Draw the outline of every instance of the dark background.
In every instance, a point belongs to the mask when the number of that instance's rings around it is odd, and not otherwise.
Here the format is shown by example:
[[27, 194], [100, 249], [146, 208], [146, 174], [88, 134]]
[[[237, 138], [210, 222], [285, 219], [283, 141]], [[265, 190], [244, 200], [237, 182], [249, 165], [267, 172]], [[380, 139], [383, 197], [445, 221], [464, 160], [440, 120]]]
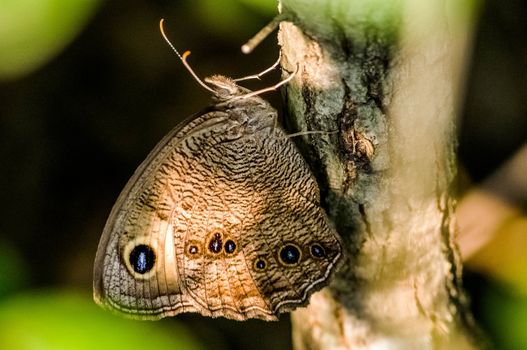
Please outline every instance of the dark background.
[[[18, 78], [0, 82], [0, 214], [0, 274], [0, 306], [20, 294], [32, 295], [27, 300], [43, 298], [58, 291], [73, 291], [91, 305], [92, 266], [100, 234], [116, 197], [137, 166], [164, 134], [185, 117], [209, 104], [209, 93], [194, 82], [159, 34], [158, 21], [164, 17], [167, 34], [180, 51], [191, 50], [190, 63], [201, 78], [216, 73], [239, 77], [255, 73], [271, 65], [279, 55], [276, 40], [271, 37], [247, 57], [238, 48], [272, 18], [274, 5], [262, 8], [233, 0], [237, 10], [229, 9], [230, 1], [215, 11], [227, 11], [211, 15], [207, 1], [104, 1], [76, 38], [57, 56], [39, 69]], [[486, 1], [478, 25], [461, 116], [459, 157], [466, 177], [477, 183], [490, 174], [527, 139], [527, 5], [521, 0], [499, 1]], [[158, 323], [167, 329], [176, 324], [183, 325], [188, 333], [207, 348], [287, 349], [291, 347], [289, 317], [283, 314], [279, 323], [252, 321], [242, 323], [187, 314]], [[494, 319], [506, 317], [498, 312], [485, 312], [487, 303], [527, 303], [524, 299], [477, 273], [466, 271], [466, 280], [476, 316], [496, 344], [500, 344], [503, 334], [492, 326]], [[277, 72], [259, 82], [244, 84], [250, 88], [269, 86], [279, 79]], [[279, 94], [269, 94], [268, 98], [279, 108]]]

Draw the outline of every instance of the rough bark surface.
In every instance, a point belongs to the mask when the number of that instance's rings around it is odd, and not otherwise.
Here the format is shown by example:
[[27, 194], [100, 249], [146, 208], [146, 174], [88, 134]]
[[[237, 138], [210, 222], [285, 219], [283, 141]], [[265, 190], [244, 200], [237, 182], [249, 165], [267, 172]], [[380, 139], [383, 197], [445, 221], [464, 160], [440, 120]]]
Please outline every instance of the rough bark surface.
[[342, 9], [328, 5], [319, 14], [307, 11], [309, 1], [284, 1], [280, 5], [290, 21], [282, 22], [279, 34], [283, 68], [291, 72], [299, 65], [299, 73], [289, 85], [285, 94], [291, 130], [338, 131], [325, 134], [306, 134], [298, 142], [319, 180], [325, 207], [346, 245], [347, 260], [331, 286], [314, 295], [309, 306], [293, 313], [293, 340], [296, 349], [410, 349], [471, 348], [467, 330], [470, 320], [465, 309], [460, 283], [461, 266], [454, 239], [452, 184], [456, 173], [455, 150], [455, 111], [469, 28], [452, 28], [442, 0], [419, 8], [419, 1], [401, 2], [393, 28], [378, 26], [370, 21], [335, 20]]

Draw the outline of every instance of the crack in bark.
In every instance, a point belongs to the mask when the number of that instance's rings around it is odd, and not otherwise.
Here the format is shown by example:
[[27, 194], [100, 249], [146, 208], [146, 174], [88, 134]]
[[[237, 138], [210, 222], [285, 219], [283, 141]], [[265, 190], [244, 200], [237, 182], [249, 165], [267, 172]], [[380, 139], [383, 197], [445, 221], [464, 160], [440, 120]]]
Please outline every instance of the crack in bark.
[[371, 237], [373, 237], [371, 227], [368, 219], [366, 214], [364, 204], [359, 204], [358, 206], [359, 212], [363, 221], [364, 222], [367, 234]]
[[[321, 193], [321, 198], [323, 205], [327, 205], [326, 201], [329, 185], [328, 174], [324, 171], [325, 167], [319, 152], [316, 151], [318, 144], [317, 140], [310, 135], [306, 135], [311, 141], [307, 144], [305, 143], [301, 145], [301, 148], [307, 151], [307, 155], [304, 153], [310, 160], [309, 164], [318, 181]], [[305, 106], [305, 113], [304, 111], [305, 122], [309, 130], [320, 130], [320, 126], [315, 121], [316, 111], [314, 107], [314, 97], [316, 97], [316, 93], [305, 84], [304, 84], [301, 89], [302, 98]]]

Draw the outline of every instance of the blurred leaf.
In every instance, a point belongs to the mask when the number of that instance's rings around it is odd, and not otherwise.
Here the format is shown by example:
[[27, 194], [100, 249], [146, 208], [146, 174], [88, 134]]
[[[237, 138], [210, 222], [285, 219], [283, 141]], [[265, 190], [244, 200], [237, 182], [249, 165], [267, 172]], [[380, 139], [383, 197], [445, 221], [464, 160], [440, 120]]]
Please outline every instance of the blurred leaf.
[[36, 69], [47, 62], [62, 50], [75, 36], [82, 28], [94, 11], [100, 0], [1, 0], [0, 5], [0, 79], [13, 79]]
[[[466, 264], [471, 268], [485, 273], [502, 282], [506, 283], [516, 291], [522, 293], [527, 297], [527, 255], [525, 252], [527, 245], [527, 216], [521, 216], [515, 210], [509, 209], [510, 213], [502, 214], [505, 218], [499, 227], [497, 227], [495, 232], [490, 232], [492, 238], [476, 253], [475, 253]], [[505, 210], [497, 208], [491, 213], [479, 221], [488, 222], [491, 214], [498, 213]], [[481, 236], [485, 237], [482, 233]]]
[[482, 302], [481, 302], [483, 317], [496, 344], [496, 348], [504, 350], [523, 349], [527, 349], [527, 332], [525, 331], [527, 326], [527, 298], [521, 295], [517, 295], [496, 286], [489, 286], [485, 291]]
[[251, 7], [265, 15], [269, 15], [278, 14], [278, 0], [237, 0], [241, 3], [243, 3]]
[[[254, 19], [254, 13], [259, 13], [266, 17], [271, 17], [278, 14], [277, 5], [277, 1], [273, 0], [225, 0], [221, 1], [211, 0], [200, 0], [192, 3], [195, 8], [199, 13], [201, 18], [209, 25], [226, 37], [236, 38], [239, 31], [244, 28], [259, 28], [260, 24], [258, 22], [255, 26]], [[249, 9], [255, 12], [247, 11]]]
[[168, 349], [172, 350], [183, 349], [202, 349], [199, 345], [183, 327], [175, 322], [170, 322], [170, 329], [160, 322], [132, 321], [116, 316], [97, 307], [90, 297], [64, 291], [62, 292], [34, 292], [22, 295], [6, 300], [0, 304], [0, 349], [26, 350], [49, 349], [55, 350], [112, 349], [140, 350], [149, 349]]
[[27, 282], [27, 268], [22, 258], [18, 253], [13, 246], [4, 241], [0, 241], [0, 297], [3, 297], [22, 287]]

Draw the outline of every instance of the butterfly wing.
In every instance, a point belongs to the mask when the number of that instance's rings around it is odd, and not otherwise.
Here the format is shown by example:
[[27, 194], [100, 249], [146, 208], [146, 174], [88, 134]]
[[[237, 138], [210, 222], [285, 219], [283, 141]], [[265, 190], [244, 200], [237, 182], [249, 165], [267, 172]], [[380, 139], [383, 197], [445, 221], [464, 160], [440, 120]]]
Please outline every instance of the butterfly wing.
[[96, 257], [94, 277], [94, 297], [100, 304], [139, 318], [159, 318], [185, 312], [197, 312], [209, 316], [221, 316], [241, 320], [249, 318], [276, 320], [278, 313], [288, 311], [306, 303], [312, 293], [323, 286], [342, 255], [340, 242], [319, 204], [318, 187], [305, 162], [292, 143], [280, 129], [273, 127], [274, 113], [266, 114], [263, 122], [260, 116], [236, 115], [233, 110], [216, 109], [207, 111], [166, 136], [138, 169], [121, 194], [106, 224]]

